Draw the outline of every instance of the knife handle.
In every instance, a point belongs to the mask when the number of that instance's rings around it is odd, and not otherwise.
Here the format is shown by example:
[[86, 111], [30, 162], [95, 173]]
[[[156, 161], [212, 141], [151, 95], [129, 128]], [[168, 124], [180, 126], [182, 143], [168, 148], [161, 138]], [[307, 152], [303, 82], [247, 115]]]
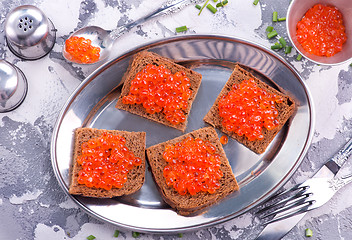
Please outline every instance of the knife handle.
[[334, 174], [335, 176], [342, 166], [346, 161], [348, 159], [352, 152], [352, 137], [344, 146], [342, 149], [340, 149], [338, 153], [333, 157], [325, 164]]

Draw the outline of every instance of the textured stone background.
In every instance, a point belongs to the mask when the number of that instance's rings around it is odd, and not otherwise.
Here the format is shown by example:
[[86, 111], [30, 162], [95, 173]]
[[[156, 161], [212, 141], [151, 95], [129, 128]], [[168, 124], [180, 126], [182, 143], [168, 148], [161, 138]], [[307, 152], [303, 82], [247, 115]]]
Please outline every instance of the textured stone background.
[[[91, 233], [99, 239], [111, 239], [116, 227], [91, 217], [78, 208], [64, 193], [58, 184], [51, 166], [50, 153], [50, 139], [55, 122], [60, 110], [67, 99], [80, 82], [98, 66], [80, 66], [66, 62], [60, 54], [64, 41], [72, 31], [87, 25], [98, 25], [106, 29], [113, 29], [149, 12], [165, 1], [159, 0], [61, 0], [57, 1], [41, 0], [27, 0], [23, 1], [3, 0], [0, 3], [0, 55], [20, 68], [26, 74], [29, 84], [28, 94], [23, 104], [13, 112], [0, 115], [0, 239], [84, 239]], [[290, 55], [286, 56], [280, 52], [303, 76], [313, 95], [317, 115], [315, 135], [308, 153], [299, 169], [285, 187], [291, 186], [308, 178], [352, 136], [352, 108], [351, 99], [352, 69], [348, 64], [332, 67], [319, 66], [303, 59], [299, 62], [295, 60], [296, 54], [294, 50]], [[280, 17], [285, 16], [290, 1], [261, 0], [257, 6], [253, 6], [252, 0], [229, 0], [229, 4], [214, 15], [205, 9], [200, 17], [194, 7], [190, 6], [176, 14], [151, 21], [137, 27], [120, 38], [114, 47], [113, 58], [141, 44], [176, 35], [174, 28], [185, 24], [191, 28], [187, 33], [210, 34], [221, 34], [238, 37], [242, 37], [269, 47], [274, 42], [266, 38], [265, 29], [271, 23], [272, 11], [278, 11]], [[23, 61], [14, 56], [7, 48], [3, 29], [6, 16], [10, 10], [22, 4], [33, 4], [40, 8], [51, 19], [58, 30], [56, 43], [53, 50], [47, 57], [33, 62]], [[313, 239], [352, 239], [352, 184], [337, 193], [330, 202], [322, 207], [307, 214], [301, 221], [284, 239], [305, 239], [304, 229], [310, 227], [314, 233]], [[182, 239], [254, 239], [261, 230], [260, 222], [254, 215], [254, 210], [223, 224], [195, 232], [185, 233]], [[156, 235], [142, 234], [140, 239], [178, 239], [178, 235]], [[275, 28], [281, 36], [287, 38], [284, 22], [275, 24]], [[119, 239], [132, 239], [130, 231], [121, 230]], [[350, 172], [351, 168], [349, 164], [343, 169], [344, 173]]]

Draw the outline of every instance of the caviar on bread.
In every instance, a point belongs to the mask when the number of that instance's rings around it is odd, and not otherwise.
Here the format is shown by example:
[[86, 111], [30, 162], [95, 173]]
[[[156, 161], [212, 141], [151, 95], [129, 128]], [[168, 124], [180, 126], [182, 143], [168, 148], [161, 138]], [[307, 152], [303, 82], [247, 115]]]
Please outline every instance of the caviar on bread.
[[124, 83], [121, 94], [115, 107], [129, 112], [183, 131], [187, 128], [187, 118], [190, 112], [192, 104], [195, 98], [201, 83], [202, 76], [198, 73], [182, 66], [169, 59], [152, 52], [142, 51], [133, 56], [133, 58], [122, 80]]
[[132, 132], [113, 130], [105, 130], [90, 128], [79, 128], [75, 130], [74, 145], [73, 164], [71, 170], [71, 178], [69, 192], [70, 194], [81, 195], [89, 197], [108, 198], [124, 195], [131, 194], [139, 190], [144, 183], [145, 175], [145, 138], [146, 134], [143, 132]]
[[150, 147], [146, 150], [147, 154], [147, 158], [152, 172], [153, 177], [164, 200], [181, 215], [188, 215], [199, 211], [209, 206], [218, 202], [239, 188], [218, 136], [214, 128], [210, 127], [206, 127], [189, 133], [168, 141]]
[[242, 66], [236, 65], [229, 79], [221, 91], [214, 104], [204, 118], [204, 121], [217, 128], [258, 154], [263, 153], [279, 131], [293, 114], [295, 109], [295, 104], [294, 100], [284, 93], [273, 88], [257, 78], [247, 70]]

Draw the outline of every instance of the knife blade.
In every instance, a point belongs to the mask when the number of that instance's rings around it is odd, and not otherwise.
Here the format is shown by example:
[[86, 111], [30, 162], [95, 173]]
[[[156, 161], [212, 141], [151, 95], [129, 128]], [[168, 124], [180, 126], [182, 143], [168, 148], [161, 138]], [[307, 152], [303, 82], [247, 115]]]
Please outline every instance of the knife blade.
[[[260, 234], [255, 240], [277, 240], [282, 238], [305, 216], [306, 212], [304, 212], [282, 220], [267, 224]], [[352, 137], [330, 160], [326, 162], [312, 178], [326, 178], [333, 179], [335, 176], [352, 153]]]

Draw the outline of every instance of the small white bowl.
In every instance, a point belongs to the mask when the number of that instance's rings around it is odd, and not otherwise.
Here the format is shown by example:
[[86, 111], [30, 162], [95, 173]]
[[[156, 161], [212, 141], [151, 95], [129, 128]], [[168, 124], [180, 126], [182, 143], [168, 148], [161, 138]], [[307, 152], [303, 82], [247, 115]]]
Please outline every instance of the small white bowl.
[[[348, 61], [352, 61], [352, 0], [293, 0], [290, 5], [288, 9], [286, 20], [286, 25], [288, 33], [289, 38], [292, 43], [298, 52], [303, 56], [313, 62], [324, 65], [334, 65], [343, 63]], [[347, 40], [343, 45], [342, 51], [330, 57], [317, 56], [312, 54], [305, 51], [301, 45], [297, 40], [296, 33], [296, 25], [302, 18], [308, 10], [316, 4], [321, 4], [325, 5], [334, 6], [342, 13], [344, 26], [345, 25]]]

